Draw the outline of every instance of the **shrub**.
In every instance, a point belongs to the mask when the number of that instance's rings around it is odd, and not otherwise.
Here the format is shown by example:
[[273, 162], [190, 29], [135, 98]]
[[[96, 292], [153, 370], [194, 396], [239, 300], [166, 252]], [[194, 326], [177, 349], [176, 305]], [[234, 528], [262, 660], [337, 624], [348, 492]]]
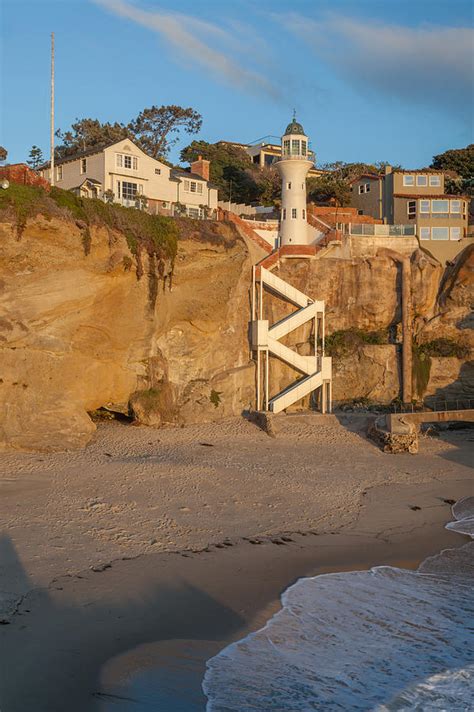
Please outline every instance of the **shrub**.
[[217, 408], [221, 402], [221, 398], [220, 397], [222, 394], [222, 392], [219, 392], [213, 389], [212, 388], [210, 395], [210, 402]]
[[339, 330], [325, 337], [325, 351], [327, 355], [341, 358], [349, 355], [357, 350], [362, 344], [385, 344], [389, 343], [388, 331], [384, 330], [369, 332], [354, 328], [346, 330]]

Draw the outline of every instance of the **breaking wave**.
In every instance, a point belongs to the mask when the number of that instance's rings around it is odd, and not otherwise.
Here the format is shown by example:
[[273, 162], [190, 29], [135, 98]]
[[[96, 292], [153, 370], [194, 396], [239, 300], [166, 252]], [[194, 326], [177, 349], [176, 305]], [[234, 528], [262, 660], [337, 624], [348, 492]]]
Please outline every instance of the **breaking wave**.
[[[472, 586], [474, 578], [474, 542], [461, 547], [447, 550], [425, 560], [416, 572], [382, 565], [367, 571], [326, 574], [300, 580], [283, 594], [281, 610], [260, 630], [229, 646], [208, 661], [202, 688], [208, 699], [207, 712], [298, 711], [322, 710], [326, 712], [366, 710], [381, 712], [413, 710], [448, 710], [458, 712], [470, 710], [474, 696], [474, 652], [473, 637], [474, 605]], [[474, 537], [474, 496], [459, 501], [452, 509], [455, 521], [446, 526], [453, 530]]]

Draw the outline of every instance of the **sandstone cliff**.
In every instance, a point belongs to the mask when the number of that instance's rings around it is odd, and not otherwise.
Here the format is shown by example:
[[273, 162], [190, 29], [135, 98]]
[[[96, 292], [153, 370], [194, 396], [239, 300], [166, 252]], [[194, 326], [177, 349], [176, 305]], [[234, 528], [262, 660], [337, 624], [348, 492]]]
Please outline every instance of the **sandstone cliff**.
[[[248, 331], [251, 266], [261, 255], [232, 224], [180, 220], [177, 252], [174, 262], [162, 259], [157, 273], [153, 253], [135, 251], [128, 235], [112, 227], [90, 224], [84, 244], [84, 224], [66, 215], [37, 215], [25, 220], [19, 236], [17, 222], [5, 214], [0, 225], [0, 397], [2, 405], [1, 448], [57, 449], [83, 446], [96, 429], [87, 412], [111, 404], [125, 408], [130, 400], [137, 416], [152, 424], [208, 421], [240, 413], [254, 404], [255, 370], [249, 354]], [[400, 317], [399, 269], [392, 257], [382, 254], [366, 259], [290, 260], [280, 265], [279, 274], [307, 293], [326, 300], [328, 333], [358, 329], [364, 332], [387, 331], [387, 343], [359, 343], [353, 351], [336, 353], [334, 360], [334, 396], [336, 400], [366, 399], [389, 403], [399, 392], [398, 348], [394, 342]], [[422, 340], [448, 335], [468, 341], [472, 297], [472, 251], [447, 271], [419, 250], [411, 260], [415, 320]], [[456, 393], [472, 393], [472, 381], [466, 359], [451, 358], [444, 377], [443, 370], [449, 359], [433, 359], [432, 378], [426, 392], [441, 392], [454, 383]], [[272, 361], [274, 380], [282, 386], [293, 379], [286, 366]], [[312, 334], [302, 331], [291, 336], [302, 352], [308, 349]], [[284, 313], [278, 302], [269, 304], [271, 319]]]

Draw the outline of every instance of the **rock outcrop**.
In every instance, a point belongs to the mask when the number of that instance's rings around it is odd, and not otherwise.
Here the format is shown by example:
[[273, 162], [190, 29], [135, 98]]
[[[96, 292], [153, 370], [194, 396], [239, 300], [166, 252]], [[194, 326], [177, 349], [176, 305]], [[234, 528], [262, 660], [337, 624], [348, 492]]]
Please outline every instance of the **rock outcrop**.
[[[84, 226], [60, 215], [36, 216], [25, 222], [20, 237], [13, 221], [4, 217], [0, 229], [0, 397], [1, 404], [0, 447], [51, 450], [84, 446], [96, 430], [88, 412], [106, 405], [130, 406], [136, 419], [151, 425], [208, 421], [236, 415], [255, 406], [255, 367], [250, 358], [248, 336], [251, 268], [260, 255], [233, 223], [179, 220], [180, 235], [175, 263], [164, 262], [158, 277], [147, 253], [140, 255], [140, 268], [123, 232], [93, 225], [84, 244]], [[368, 332], [391, 330], [395, 335], [400, 318], [399, 267], [387, 254], [363, 259], [287, 260], [276, 272], [306, 293], [327, 300], [327, 333], [355, 328]], [[469, 332], [472, 297], [472, 250], [443, 276], [442, 266], [419, 250], [411, 258], [414, 312], [419, 332], [428, 339], [449, 333], [454, 339]], [[334, 357], [334, 396], [336, 400], [368, 399], [386, 403], [397, 397], [400, 388], [398, 347], [394, 344], [363, 343], [354, 352]], [[429, 390], [437, 392], [456, 382], [457, 394], [472, 389], [472, 374], [464, 360], [433, 362]], [[293, 379], [286, 366], [272, 359], [272, 384], [283, 387]], [[302, 354], [309, 351], [312, 334], [303, 327], [290, 335]], [[277, 300], [270, 305], [273, 322], [286, 312]]]
[[[42, 449], [70, 448], [84, 445], [96, 429], [87, 412], [110, 403], [127, 403], [132, 393], [137, 413], [146, 418], [137, 392], [160, 393], [155, 423], [211, 419], [237, 414], [251, 402], [254, 380], [253, 364], [249, 362], [247, 334], [249, 281], [252, 267], [246, 245], [233, 226], [223, 223], [195, 223], [183, 221], [171, 290], [169, 281], [160, 282], [156, 303], [151, 308], [147, 255], [143, 256], [143, 277], [138, 280], [126, 239], [118, 232], [111, 236], [105, 228], [91, 229], [90, 255], [84, 255], [81, 229], [70, 221], [38, 217], [28, 222], [19, 242], [13, 224], [2, 223], [0, 235], [0, 345], [1, 350], [0, 395], [3, 415], [0, 427], [0, 441], [4, 447]], [[148, 402], [148, 418], [154, 405]]]

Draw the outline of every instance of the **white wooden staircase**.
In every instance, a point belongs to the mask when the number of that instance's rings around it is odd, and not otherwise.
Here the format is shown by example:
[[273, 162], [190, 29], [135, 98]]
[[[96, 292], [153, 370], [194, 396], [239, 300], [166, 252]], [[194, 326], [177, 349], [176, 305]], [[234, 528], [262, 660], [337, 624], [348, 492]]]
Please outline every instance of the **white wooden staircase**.
[[[277, 413], [287, 408], [317, 389], [321, 389], [320, 400], [322, 413], [331, 409], [331, 358], [324, 356], [324, 321], [325, 305], [324, 301], [315, 301], [262, 266], [255, 266], [253, 276], [251, 338], [253, 351], [256, 355], [257, 365], [257, 410], [268, 410]], [[301, 377], [276, 395], [270, 396], [269, 373], [269, 355], [274, 356], [301, 373]], [[314, 321], [314, 354], [305, 357], [282, 343], [280, 339], [309, 321]], [[267, 292], [297, 307], [295, 311], [270, 326], [268, 319], [264, 319], [264, 296]], [[318, 339], [321, 343], [321, 353], [318, 352]]]

